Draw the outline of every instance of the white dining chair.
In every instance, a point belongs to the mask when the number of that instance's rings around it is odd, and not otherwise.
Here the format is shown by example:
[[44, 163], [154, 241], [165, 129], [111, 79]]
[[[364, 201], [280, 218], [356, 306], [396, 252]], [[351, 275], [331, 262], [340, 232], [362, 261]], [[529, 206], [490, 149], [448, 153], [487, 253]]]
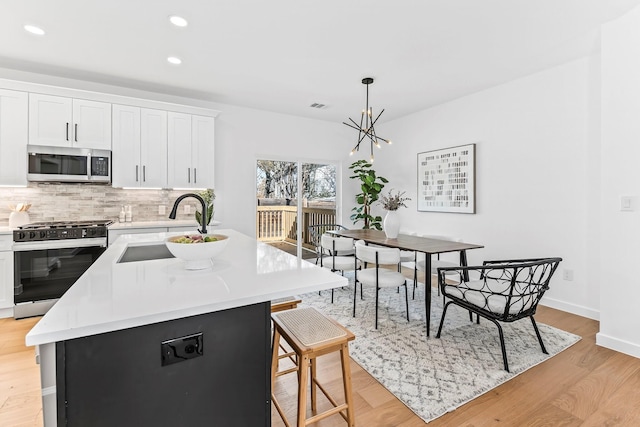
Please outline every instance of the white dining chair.
[[[354, 244], [354, 239], [343, 237], [335, 237], [325, 233], [320, 237], [321, 254], [327, 254], [320, 257], [320, 265], [325, 268], [329, 269], [333, 272], [340, 272], [343, 276], [345, 271], [355, 271], [361, 267], [360, 261], [355, 257]], [[334, 303], [334, 290], [332, 289], [331, 303]]]
[[[417, 251], [405, 250], [400, 249], [400, 257], [399, 272], [402, 272], [402, 267], [405, 267], [409, 269], [414, 271], [413, 280], [413, 288], [417, 287], [417, 273], [416, 264], [418, 260], [418, 255]], [[402, 232], [402, 234], [413, 236], [417, 236], [417, 232]]]
[[355, 272], [355, 284], [353, 300], [353, 317], [355, 317], [356, 310], [357, 288], [358, 282], [361, 286], [371, 286], [375, 287], [375, 328], [378, 329], [379, 290], [382, 288], [397, 288], [401, 286], [405, 286], [405, 296], [407, 319], [409, 321], [408, 291], [406, 283], [406, 279], [402, 273], [383, 267], [383, 265], [398, 265], [400, 262], [400, 250], [395, 248], [389, 248], [368, 246], [359, 242], [355, 245], [356, 251], [356, 258], [366, 265], [370, 264], [374, 266], [368, 268], [364, 268]]
[[[430, 274], [425, 274], [425, 287], [427, 283], [431, 284], [431, 275], [438, 275], [438, 268], [453, 267], [460, 267], [460, 262], [455, 262], [448, 259], [446, 260], [440, 258], [440, 254], [438, 254], [436, 259], [431, 258], [431, 269]], [[418, 271], [425, 273], [426, 265], [425, 254], [419, 254], [416, 259], [415, 266], [415, 278]], [[442, 235], [422, 235], [422, 237], [433, 239], [457, 242], [461, 242], [464, 241], [460, 238]], [[417, 279], [414, 284], [414, 298], [415, 296], [415, 289], [417, 286]], [[438, 287], [438, 295], [440, 295], [440, 290]], [[455, 273], [450, 273], [448, 274], [452, 275]]]
[[[440, 259], [440, 254], [438, 254], [437, 258], [431, 260], [431, 275], [437, 275], [437, 269], [447, 267], [459, 267], [460, 265], [459, 261], [457, 262], [446, 260]], [[443, 240], [457, 242], [462, 242], [462, 239], [448, 236], [438, 235], [423, 235], [422, 237], [440, 240]], [[416, 266], [418, 271], [425, 272], [426, 266], [426, 259], [421, 259], [416, 262]]]

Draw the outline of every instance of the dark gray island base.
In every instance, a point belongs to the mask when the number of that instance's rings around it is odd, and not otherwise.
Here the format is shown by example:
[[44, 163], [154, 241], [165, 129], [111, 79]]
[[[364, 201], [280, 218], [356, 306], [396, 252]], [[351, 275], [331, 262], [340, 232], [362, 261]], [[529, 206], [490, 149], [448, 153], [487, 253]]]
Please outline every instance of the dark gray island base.
[[[200, 426], [250, 427], [271, 425], [270, 390], [270, 302], [266, 302], [236, 308], [69, 340], [56, 342], [57, 425], [73, 427]], [[165, 344], [161, 343], [183, 337], [188, 338]]]
[[182, 259], [173, 258], [119, 262], [124, 253], [139, 246], [157, 246], [177, 233], [132, 234], [120, 236], [91, 266], [32, 329], [26, 336], [25, 344], [35, 346], [40, 365], [44, 427], [157, 426], [231, 426], [252, 427], [269, 426], [271, 422], [270, 393], [270, 300], [346, 286], [347, 279], [315, 264], [304, 261], [234, 230], [226, 229], [219, 232], [230, 237], [225, 250], [214, 258], [210, 267], [202, 270], [189, 270]]

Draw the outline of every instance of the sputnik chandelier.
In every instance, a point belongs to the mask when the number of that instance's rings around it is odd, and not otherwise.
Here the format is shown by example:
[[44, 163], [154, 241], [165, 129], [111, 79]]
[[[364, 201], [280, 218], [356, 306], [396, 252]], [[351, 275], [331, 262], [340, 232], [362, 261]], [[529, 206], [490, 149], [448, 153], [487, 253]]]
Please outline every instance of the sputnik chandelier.
[[358, 140], [355, 146], [351, 151], [350, 155], [353, 155], [357, 151], [359, 151], [361, 143], [367, 139], [370, 141], [370, 162], [374, 162], [374, 152], [373, 148], [374, 144], [377, 148], [381, 148], [379, 141], [383, 141], [389, 144], [393, 143], [391, 141], [377, 136], [374, 126], [384, 111], [384, 108], [373, 120], [373, 112], [369, 105], [369, 85], [373, 83], [374, 79], [370, 77], [362, 78], [362, 84], [366, 85], [366, 109], [362, 110], [360, 124], [350, 118], [349, 119], [350, 123], [344, 122], [342, 123], [354, 129], [358, 130]]

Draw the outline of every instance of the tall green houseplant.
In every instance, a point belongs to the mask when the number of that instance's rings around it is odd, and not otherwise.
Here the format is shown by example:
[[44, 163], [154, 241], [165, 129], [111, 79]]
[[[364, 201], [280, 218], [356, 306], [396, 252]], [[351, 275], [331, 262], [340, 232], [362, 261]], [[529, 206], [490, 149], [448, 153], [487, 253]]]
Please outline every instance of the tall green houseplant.
[[360, 221], [364, 221], [363, 229], [373, 229], [382, 230], [382, 216], [371, 216], [371, 205], [378, 200], [380, 194], [384, 186], [388, 181], [385, 177], [377, 176], [374, 169], [372, 169], [372, 164], [364, 160], [358, 160], [349, 167], [355, 174], [349, 177], [352, 179], [359, 179], [361, 186], [361, 193], [356, 194], [356, 202], [359, 206], [354, 207], [351, 211], [355, 212], [349, 217], [355, 225]]

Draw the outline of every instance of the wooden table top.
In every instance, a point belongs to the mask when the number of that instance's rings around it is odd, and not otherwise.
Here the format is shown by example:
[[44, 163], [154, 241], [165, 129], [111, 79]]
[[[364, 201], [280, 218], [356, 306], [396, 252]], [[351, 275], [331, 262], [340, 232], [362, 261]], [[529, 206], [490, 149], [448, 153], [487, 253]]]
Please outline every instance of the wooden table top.
[[337, 230], [327, 231], [333, 234], [344, 237], [349, 237], [375, 244], [407, 250], [416, 251], [429, 254], [434, 254], [450, 252], [456, 252], [471, 249], [483, 248], [483, 245], [468, 243], [443, 240], [411, 235], [399, 234], [397, 238], [393, 239], [387, 238], [383, 231], [368, 229], [355, 229], [353, 230]]

